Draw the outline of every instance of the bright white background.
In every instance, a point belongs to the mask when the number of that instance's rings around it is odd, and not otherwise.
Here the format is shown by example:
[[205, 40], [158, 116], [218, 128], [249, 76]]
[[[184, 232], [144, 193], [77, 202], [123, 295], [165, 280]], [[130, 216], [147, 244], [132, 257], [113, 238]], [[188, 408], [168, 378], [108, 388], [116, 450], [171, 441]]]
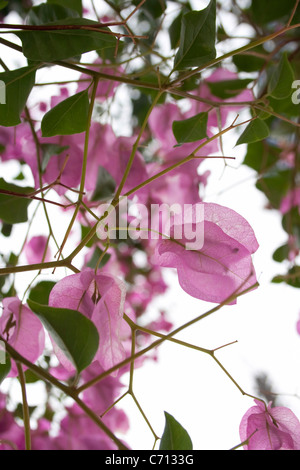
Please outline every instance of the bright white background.
[[[280, 404], [289, 406], [300, 419], [300, 360], [300, 337], [295, 330], [300, 309], [298, 290], [283, 284], [270, 284], [273, 275], [286, 272], [286, 267], [272, 261], [272, 255], [275, 249], [286, 242], [286, 235], [281, 227], [279, 215], [274, 211], [265, 210], [266, 201], [262, 193], [255, 189], [255, 172], [241, 165], [245, 148], [234, 148], [237, 136], [232, 133], [225, 139], [225, 154], [235, 156], [236, 160], [225, 171], [222, 160], [209, 160], [201, 164], [200, 171], [212, 170], [204, 201], [216, 202], [235, 210], [247, 219], [255, 231], [260, 247], [253, 257], [260, 288], [238, 299], [237, 305], [225, 307], [176, 337], [199, 346], [212, 349], [234, 341], [238, 342], [221, 350], [216, 355], [237, 383], [249, 394], [257, 394], [254, 377], [262, 372], [267, 374], [273, 386], [273, 391], [280, 394]], [[169, 343], [161, 345], [158, 352], [158, 362], [147, 360], [142, 368], [136, 370], [134, 377], [134, 392], [158, 436], [164, 431], [164, 410], [173, 415], [188, 431], [196, 449], [228, 449], [240, 443], [238, 428], [243, 414], [253, 403], [252, 399], [243, 395], [211, 358], [201, 353]], [[145, 320], [156, 315], [158, 309], [165, 309], [175, 328], [206, 311], [215, 305], [193, 299], [179, 287], [176, 274], [166, 269], [164, 273], [171, 286], [166, 295], [154, 301]], [[121, 436], [134, 449], [152, 449], [153, 436], [130, 397], [126, 397], [120, 405], [128, 412], [131, 428], [127, 436]], [[29, 404], [41, 403], [43, 396], [43, 386], [28, 386]], [[0, 177], [13, 178], [16, 167], [11, 163], [7, 164], [0, 163]], [[55, 225], [55, 232], [60, 240], [70, 218], [59, 216]], [[4, 241], [0, 251], [12, 248], [12, 243], [21, 243], [24, 234], [21, 227], [21, 235], [15, 235], [15, 241]], [[20, 282], [21, 288], [26, 287], [31, 278], [27, 273]], [[17, 67], [21, 56], [17, 55], [6, 60]], [[41, 79], [49, 80], [57, 72], [49, 69]], [[0, 51], [1, 56], [5, 61], [8, 50], [1, 46]], [[40, 227], [36, 224], [32, 232], [40, 233]], [[18, 387], [14, 387], [16, 399], [20, 396]], [[198, 8], [205, 6], [202, 2], [194, 2]], [[57, 214], [53, 207], [49, 207], [50, 214]], [[124, 375], [122, 379], [126, 387], [127, 379]], [[64, 71], [64, 78], [68, 79], [68, 72]], [[0, 390], [7, 388], [5, 383]]]

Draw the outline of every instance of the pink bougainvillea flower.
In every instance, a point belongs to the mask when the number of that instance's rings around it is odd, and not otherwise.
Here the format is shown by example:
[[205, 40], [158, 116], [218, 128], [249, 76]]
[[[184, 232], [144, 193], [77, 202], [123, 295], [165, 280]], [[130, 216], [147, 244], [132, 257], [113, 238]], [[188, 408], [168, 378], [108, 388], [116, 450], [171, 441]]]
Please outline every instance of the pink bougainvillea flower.
[[[256, 278], [251, 256], [258, 248], [258, 244], [252, 228], [244, 218], [231, 209], [212, 203], [203, 203], [204, 210], [203, 221], [195, 219], [195, 205], [192, 209], [191, 216], [186, 218], [180, 223], [175, 221], [171, 227], [170, 238], [160, 239], [157, 244], [153, 262], [160, 266], [176, 268], [179, 282], [184, 291], [196, 298], [210, 302], [223, 302], [232, 295], [254, 286]], [[192, 248], [198, 244], [199, 248]], [[232, 300], [232, 305], [237, 300]], [[191, 238], [194, 233], [194, 240]]]
[[296, 329], [299, 335], [300, 335], [300, 315], [299, 313], [299, 318], [297, 322], [296, 323]]
[[[115, 89], [119, 86], [120, 82], [116, 81], [112, 81], [111, 79], [101, 79], [98, 84], [96, 94], [96, 98], [103, 101], [110, 97], [114, 95]], [[102, 65], [102, 60], [99, 58], [97, 58], [93, 65], [89, 67], [92, 70], [108, 75], [112, 76], [116, 75], [116, 72], [121, 72], [122, 70], [120, 67], [117, 69], [113, 67], [105, 66]], [[77, 93], [83, 91], [88, 88], [91, 82], [91, 76], [84, 74], [82, 74], [79, 79], [77, 90]]]
[[27, 260], [29, 264], [34, 264], [39, 263], [43, 261], [46, 262], [50, 260], [50, 251], [47, 245], [47, 240], [48, 240], [46, 236], [41, 235], [39, 236], [35, 236], [30, 239], [26, 244], [24, 250], [25, 255]]
[[[38, 359], [43, 352], [45, 343], [45, 334], [44, 329], [40, 321], [27, 306], [23, 305], [17, 297], [9, 297], [3, 299], [3, 312], [0, 318], [0, 334], [17, 352], [33, 363]], [[13, 362], [10, 374], [10, 376], [17, 376], [17, 368]]]
[[[95, 275], [94, 270], [88, 268], [79, 273], [65, 277], [54, 286], [50, 294], [49, 301], [49, 305], [53, 307], [77, 310], [86, 316], [94, 323], [98, 330], [100, 338], [99, 348], [95, 358], [104, 369], [108, 369], [124, 359], [124, 351], [120, 335], [120, 330], [123, 317], [123, 310], [126, 290], [123, 282], [117, 278], [107, 273]], [[68, 370], [74, 370], [74, 366], [67, 360], [59, 349], [55, 347], [55, 352], [62, 365]]]
[[248, 443], [244, 445], [244, 450], [300, 450], [300, 422], [293, 412], [289, 408], [283, 407], [272, 407], [272, 402], [269, 403], [267, 407], [259, 400], [254, 400], [257, 405], [252, 407], [246, 412], [241, 421], [239, 430], [241, 441], [244, 442], [248, 440]]
[[25, 450], [25, 446], [24, 431], [23, 427], [17, 424], [14, 417], [13, 413], [8, 411], [6, 408], [6, 403], [7, 397], [0, 392], [0, 450]]

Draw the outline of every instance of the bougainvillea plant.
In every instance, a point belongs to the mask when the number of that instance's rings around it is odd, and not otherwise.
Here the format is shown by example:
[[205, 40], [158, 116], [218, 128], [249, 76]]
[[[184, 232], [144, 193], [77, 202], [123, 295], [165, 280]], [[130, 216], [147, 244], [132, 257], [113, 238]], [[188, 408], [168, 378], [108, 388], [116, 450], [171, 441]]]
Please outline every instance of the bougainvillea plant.
[[[273, 259], [287, 267], [286, 273], [274, 277], [273, 282], [300, 288], [299, 248], [300, 244], [299, 113], [300, 93], [300, 0], [222, 0], [60, 0], [36, 1], [14, 0], [0, 2], [0, 260], [0, 450], [135, 450], [126, 440], [131, 419], [122, 408], [123, 397], [130, 396], [153, 436], [153, 450], [190, 450], [194, 447], [187, 430], [166, 410], [164, 432], [155, 432], [134, 391], [133, 379], [136, 369], [157, 358], [161, 345], [171, 342], [209, 356], [239, 392], [256, 402], [241, 418], [239, 444], [232, 442], [233, 449], [258, 450], [300, 450], [300, 423], [293, 410], [244, 390], [216, 356], [219, 348], [209, 349], [180, 340], [176, 335], [227, 306], [235, 305], [241, 296], [250, 296], [259, 286], [253, 255], [259, 256], [257, 236], [246, 218], [231, 208], [201, 196], [214, 169], [214, 159], [222, 160], [225, 167], [233, 156], [224, 154], [223, 140], [230, 136], [232, 148], [245, 146], [244, 165], [255, 171], [256, 187], [267, 201], [266, 209], [279, 213], [287, 241], [274, 252]], [[165, 295], [169, 287], [164, 274], [169, 270], [177, 274], [176, 288], [200, 302], [198, 315], [174, 328], [172, 316], [160, 311], [148, 322], [147, 310], [154, 300]], [[38, 412], [28, 403], [28, 384], [46, 383], [44, 405]], [[22, 400], [16, 404], [10, 386], [14, 382], [20, 387]], [[203, 162], [210, 162], [210, 170], [202, 170]]]

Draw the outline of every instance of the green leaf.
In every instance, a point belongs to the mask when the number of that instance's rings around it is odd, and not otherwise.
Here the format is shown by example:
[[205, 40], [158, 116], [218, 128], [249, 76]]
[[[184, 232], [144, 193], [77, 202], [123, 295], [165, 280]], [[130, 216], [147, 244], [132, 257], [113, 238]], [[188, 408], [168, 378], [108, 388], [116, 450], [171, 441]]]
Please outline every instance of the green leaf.
[[[24, 197], [20, 197], [8, 194], [4, 194], [0, 192], [0, 218], [4, 221], [9, 224], [13, 224], [26, 222], [28, 218], [27, 211], [29, 205], [32, 201], [32, 199]], [[33, 192], [34, 190], [33, 188], [25, 187], [20, 187], [10, 183], [7, 183], [4, 179], [0, 178], [0, 190], [9, 191], [13, 193], [17, 193], [26, 194]]]
[[31, 25], [41, 25], [61, 20], [65, 20], [67, 18], [78, 18], [78, 13], [74, 10], [69, 8], [65, 8], [57, 4], [49, 4], [41, 3], [43, 4], [31, 8], [26, 19], [26, 22]]
[[[259, 46], [251, 49], [250, 54], [249, 52], [233, 55], [232, 60], [239, 71], [244, 71], [249, 73], [254, 72], [260, 70], [266, 61], [267, 57], [267, 53], [263, 48], [263, 46]], [[261, 57], [251, 54], [252, 52], [255, 53], [262, 54]], [[262, 58], [265, 54], [266, 58]]]
[[32, 288], [31, 289], [29, 295], [29, 299], [40, 304], [44, 305], [48, 305], [50, 292], [56, 283], [53, 281], [41, 281], [41, 282], [37, 284]]
[[284, 53], [281, 58], [279, 65], [275, 69], [273, 68], [271, 69], [270, 82], [269, 80], [268, 93], [274, 98], [280, 100], [287, 98], [291, 95], [292, 91], [292, 84], [294, 80], [294, 73], [291, 65], [289, 61], [286, 53]]
[[[97, 246], [95, 249], [91, 258], [87, 264], [87, 266], [93, 269], [96, 268], [98, 262], [101, 255], [102, 255], [103, 251]], [[98, 266], [98, 268], [102, 268], [109, 260], [111, 256], [109, 253], [105, 253], [100, 262]]]
[[45, 171], [51, 157], [55, 155], [58, 155], [69, 148], [68, 146], [61, 146], [57, 144], [51, 144], [43, 143], [42, 145], [41, 143], [42, 157], [42, 162], [41, 166], [42, 168], [42, 172], [44, 172]]
[[[97, 51], [107, 48], [111, 48], [116, 46], [116, 38], [111, 34], [104, 33], [100, 31], [94, 31], [87, 29], [74, 29], [70, 30], [59, 29], [61, 30], [43, 31], [23, 31], [15, 33], [22, 40], [23, 53], [27, 59], [42, 62], [50, 62], [67, 59], [76, 56], [80, 55], [86, 52]], [[49, 23], [49, 25], [57, 25], [61, 26], [68, 25], [81, 25], [86, 27], [90, 27], [99, 23], [87, 19], [77, 18], [66, 18], [66, 19]], [[108, 31], [108, 28], [102, 28]]]
[[181, 145], [185, 143], [198, 141], [207, 137], [206, 131], [207, 127], [208, 113], [204, 112], [196, 115], [188, 119], [179, 121], [173, 121], [172, 127], [173, 133], [179, 145]]
[[287, 259], [288, 259], [289, 251], [289, 246], [286, 244], [281, 246], [275, 250], [272, 257], [274, 261], [278, 262], [282, 262]]
[[190, 67], [198, 67], [215, 58], [216, 56], [215, 42], [216, 38], [216, 0], [211, 0], [208, 6], [204, 9], [200, 11], [194, 11], [184, 14], [182, 18], [180, 40], [180, 44], [179, 49], [175, 57], [174, 68], [178, 70]]
[[260, 141], [247, 145], [247, 152], [244, 159], [243, 164], [253, 169], [259, 173], [263, 173], [267, 169], [271, 167], [278, 161], [279, 157], [280, 150], [276, 147], [274, 147], [269, 145], [265, 145], [265, 142]]
[[98, 175], [96, 185], [96, 187], [92, 196], [91, 200], [94, 201], [106, 199], [110, 197], [114, 194], [116, 186], [116, 183], [114, 179], [111, 175], [104, 167], [100, 166], [99, 165], [98, 171]]
[[258, 118], [256, 118], [256, 119], [250, 122], [244, 131], [239, 138], [236, 144], [236, 145], [247, 144], [257, 142], [267, 138], [268, 137], [270, 133], [268, 125], [262, 119]]
[[89, 104], [88, 90], [83, 91], [74, 95], [61, 102], [45, 114], [42, 120], [41, 127], [43, 137], [49, 137], [59, 135], [70, 135], [83, 132], [86, 130], [88, 118]]
[[[165, 0], [147, 0], [141, 7], [140, 9], [145, 11], [149, 14], [155, 19], [161, 17], [161, 16], [164, 12], [166, 9], [166, 4]], [[132, 3], [136, 6], [140, 5], [140, 0], [134, 0]]]
[[213, 95], [223, 99], [231, 98], [241, 93], [247, 86], [247, 85], [253, 81], [252, 79], [235, 79], [233, 80], [228, 80], [217, 82], [206, 82], [210, 89]]
[[300, 288], [300, 266], [294, 266], [288, 271], [287, 275], [281, 275], [275, 276], [272, 280], [273, 283], [279, 283], [284, 282], [291, 287]]
[[[0, 385], [9, 373], [11, 369], [11, 361], [9, 356], [5, 351], [3, 347], [3, 350], [0, 346]], [[0, 344], [1, 346], [1, 341]]]
[[82, 15], [82, 0], [47, 0], [47, 3], [50, 4], [55, 4], [60, 5], [66, 8], [75, 10], [81, 17]]
[[8, 1], [2, 0], [0, 2], [0, 10], [4, 9], [8, 4]]
[[183, 8], [179, 15], [174, 19], [169, 28], [169, 32], [170, 44], [172, 49], [178, 48], [180, 44], [181, 24], [183, 15], [191, 11], [191, 8], [188, 2], [186, 5], [183, 5]]
[[279, 168], [273, 167], [269, 171], [264, 173], [256, 183], [256, 187], [265, 194], [271, 204], [275, 208], [279, 208], [282, 198], [286, 195], [288, 190], [289, 190], [292, 179], [292, 170], [289, 168]]
[[[20, 115], [26, 104], [29, 95], [35, 83], [35, 70], [31, 67], [25, 67], [11, 71], [0, 73], [0, 85], [2, 84], [1, 90], [0, 111], [0, 125], [8, 127], [17, 125], [21, 123]], [[3, 93], [5, 96], [5, 100], [3, 100]]]
[[27, 303], [30, 308], [40, 319], [54, 341], [62, 351], [69, 361], [71, 361], [79, 373], [84, 370], [92, 361], [98, 349], [99, 343], [99, 336], [96, 328], [92, 321], [76, 310], [57, 308], [39, 304], [28, 298]]
[[256, 24], [263, 25], [274, 21], [279, 19], [288, 18], [291, 14], [293, 8], [295, 4], [295, 0], [284, 0], [286, 1], [278, 0], [252, 0], [252, 4], [251, 8], [253, 15], [254, 20]]
[[166, 412], [165, 413], [165, 426], [163, 434], [161, 440], [159, 450], [193, 450], [193, 445], [189, 435], [186, 430], [182, 427], [180, 423], [176, 421], [174, 417]]

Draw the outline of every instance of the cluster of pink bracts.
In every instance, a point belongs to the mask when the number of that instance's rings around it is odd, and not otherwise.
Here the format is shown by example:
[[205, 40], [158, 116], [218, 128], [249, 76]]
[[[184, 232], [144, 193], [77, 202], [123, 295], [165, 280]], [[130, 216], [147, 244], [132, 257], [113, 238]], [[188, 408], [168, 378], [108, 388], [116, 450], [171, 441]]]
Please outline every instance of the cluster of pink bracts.
[[[176, 268], [180, 286], [191, 296], [208, 302], [219, 303], [255, 285], [256, 280], [252, 257], [258, 246], [253, 230], [246, 220], [231, 209], [212, 203], [203, 203], [199, 195], [199, 185], [204, 188], [208, 173], [198, 174], [200, 159], [196, 158], [171, 171], [134, 193], [138, 201], [148, 206], [152, 204], [204, 204], [204, 242], [201, 250], [186, 250], [184, 238], [175, 241], [171, 239], [142, 240], [141, 244], [148, 261], [148, 269], [141, 274], [133, 262], [134, 245], [123, 246], [117, 253], [109, 249], [110, 259], [96, 275], [93, 269], [83, 266], [80, 273], [70, 275], [57, 282], [50, 294], [49, 306], [78, 310], [93, 322], [101, 335], [100, 345], [93, 362], [80, 376], [84, 382], [119, 363], [130, 354], [130, 329], [123, 319], [124, 312], [135, 321], [142, 314], [154, 297], [165, 292], [167, 287], [163, 279], [162, 268]], [[181, 160], [191, 153], [199, 143], [189, 143], [177, 146], [172, 130], [172, 122], [190, 117], [210, 108], [202, 103], [193, 100], [190, 110], [183, 113], [175, 103], [166, 103], [154, 109], [149, 120], [149, 131], [156, 144], [156, 155], [150, 163], [146, 163], [138, 151], [122, 192], [125, 193], [172, 164]], [[244, 415], [240, 428], [241, 441], [246, 442], [244, 449], [300, 449], [300, 423], [289, 409], [280, 407], [271, 408], [256, 400], [256, 405]], [[53, 437], [50, 432], [51, 422], [44, 418], [40, 419], [37, 427], [32, 433], [32, 449], [114, 449], [115, 445], [82, 411], [77, 405], [72, 405], [61, 422], [58, 435]], [[110, 125], [102, 125], [95, 121], [91, 124], [84, 201], [89, 205], [89, 197], [95, 189], [99, 164], [106, 169], [118, 185], [121, 180], [136, 137], [116, 136]], [[45, 347], [45, 332], [38, 318], [16, 296], [3, 299], [3, 310], [0, 320], [0, 334], [21, 354], [34, 364], [42, 355]], [[84, 134], [47, 138], [43, 138], [37, 128], [37, 134], [41, 144], [56, 144], [67, 149], [51, 157], [42, 176], [45, 186], [55, 182], [60, 174], [61, 185], [52, 186], [63, 202], [67, 188], [78, 188], [81, 176], [84, 141]], [[29, 125], [25, 121], [16, 128], [0, 128], [0, 143], [5, 149], [1, 156], [2, 163], [12, 159], [23, 161], [30, 167], [36, 187], [40, 186], [34, 139]], [[120, 376], [129, 369], [125, 367], [84, 391], [82, 399], [100, 416], [120, 394], [122, 386]], [[0, 449], [24, 449], [24, 430], [6, 408], [6, 396], [0, 394]], [[51, 260], [51, 250], [44, 255], [47, 238], [43, 234], [31, 238], [25, 246], [24, 253], [28, 264]], [[52, 340], [53, 351], [60, 364], [49, 371], [58, 379], [66, 380], [74, 374], [74, 367]], [[113, 432], [128, 430], [128, 420], [123, 411], [113, 407], [102, 419]], [[100, 82], [96, 98], [102, 100], [113, 93], [117, 83], [112, 86]], [[209, 113], [207, 133], [209, 138], [220, 124], [213, 109]], [[218, 140], [213, 140], [197, 154], [204, 156], [218, 152]], [[169, 331], [172, 326], [161, 313], [154, 327], [159, 331]], [[208, 80], [215, 81], [232, 78], [232, 73], [219, 68]], [[213, 99], [206, 84], [202, 84], [197, 92], [202, 98]], [[226, 123], [228, 115], [235, 107], [220, 107], [222, 126]], [[51, 107], [69, 95], [67, 89], [61, 89], [61, 95], [52, 98]], [[253, 99], [249, 90], [234, 98], [237, 102]], [[80, 220], [81, 225], [93, 221], [87, 212]], [[12, 363], [11, 378], [17, 375], [16, 366]], [[95, 302], [95, 287], [100, 295]], [[93, 204], [93, 210], [97, 215], [97, 207]], [[135, 278], [128, 282], [133, 272]], [[228, 303], [236, 302], [233, 297]]]

